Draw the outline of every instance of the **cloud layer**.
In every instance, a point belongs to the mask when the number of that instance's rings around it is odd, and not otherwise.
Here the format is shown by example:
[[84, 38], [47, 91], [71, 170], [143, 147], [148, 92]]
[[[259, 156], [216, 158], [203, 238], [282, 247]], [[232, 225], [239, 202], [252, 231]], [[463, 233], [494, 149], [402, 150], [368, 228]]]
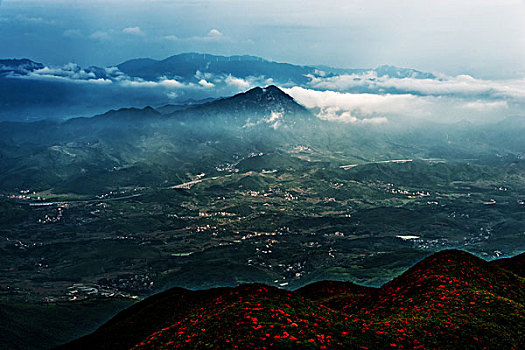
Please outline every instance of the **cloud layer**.
[[102, 84], [125, 88], [146, 89], [157, 89], [159, 94], [164, 94], [168, 100], [173, 100], [179, 98], [184, 99], [189, 94], [196, 98], [221, 97], [244, 91], [257, 86], [265, 86], [271, 84], [274, 80], [263, 77], [250, 76], [242, 78], [227, 74], [220, 74], [204, 73], [197, 71], [191, 80], [186, 81], [178, 77], [171, 77], [163, 76], [155, 80], [145, 80], [141, 78], [128, 76], [115, 67], [101, 68], [97, 67], [83, 68], [73, 62], [59, 67], [44, 66], [43, 68], [27, 70], [20, 67], [3, 67], [8, 72], [3, 74], [13, 78], [52, 81], [58, 81], [73, 84]]
[[511, 103], [504, 100], [496, 101], [489, 99], [472, 99], [461, 96], [448, 95], [444, 96], [426, 96], [411, 94], [387, 94], [353, 93], [326, 90], [322, 91], [300, 87], [283, 89], [298, 102], [308, 108], [313, 110], [320, 119], [338, 122], [351, 123], [383, 124], [392, 120], [445, 122], [447, 123], [468, 120], [474, 122], [489, 122], [503, 119], [511, 115], [523, 115], [523, 101]]
[[371, 70], [358, 74], [345, 74], [328, 76], [323, 76], [322, 74], [309, 76], [311, 80], [309, 86], [315, 89], [338, 91], [353, 91], [361, 89], [368, 90], [380, 93], [389, 92], [439, 96], [450, 95], [469, 97], [478, 96], [489, 96], [501, 98], [525, 98], [525, 79], [507, 80], [486, 80], [478, 79], [468, 75], [449, 76], [443, 75], [431, 79], [427, 78], [423, 79], [411, 77], [407, 77], [399, 78], [386, 75], [380, 77], [375, 71]]
[[[409, 70], [397, 71], [390, 67], [387, 75], [382, 68], [338, 74], [324, 72], [319, 70], [308, 76], [308, 80], [300, 84], [292, 81], [280, 82], [266, 76], [255, 76], [237, 77], [230, 74], [221, 74], [197, 71], [191, 79], [187, 80], [173, 76], [162, 76], [155, 80], [145, 80], [141, 78], [128, 76], [115, 67], [99, 68], [95, 67], [83, 68], [76, 64], [70, 63], [59, 67], [45, 67], [38, 69], [12, 71], [8, 76], [17, 78], [65, 82], [75, 84], [107, 85], [125, 89], [147, 89], [149, 93], [154, 93], [165, 98], [166, 102], [181, 101], [190, 98], [222, 97], [245, 91], [256, 86], [279, 85], [299, 103], [312, 110], [321, 119], [334, 122], [372, 124], [383, 124], [402, 118], [451, 122], [465, 119], [475, 121], [490, 121], [504, 118], [510, 115], [522, 115], [525, 107], [525, 80], [484, 80], [465, 75], [451, 77], [443, 75], [431, 75]], [[133, 36], [139, 31], [132, 28]], [[276, 120], [271, 123], [279, 126]]]

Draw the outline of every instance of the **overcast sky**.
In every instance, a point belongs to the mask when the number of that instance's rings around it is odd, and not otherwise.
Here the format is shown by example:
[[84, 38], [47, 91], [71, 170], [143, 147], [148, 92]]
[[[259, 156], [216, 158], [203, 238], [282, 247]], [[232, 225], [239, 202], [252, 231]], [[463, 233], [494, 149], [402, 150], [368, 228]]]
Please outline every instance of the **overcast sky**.
[[525, 72], [525, 0], [519, 0], [405, 0], [339, 0], [312, 1], [308, 0], [124, 0], [97, 1], [68, 0], [0, 0], [0, 57], [26, 57], [49, 64], [78, 63], [82, 65], [114, 65], [131, 58], [142, 57], [162, 58], [182, 52], [193, 51], [227, 55], [236, 54], [251, 54], [273, 60], [301, 64], [322, 64], [340, 67], [374, 67], [383, 63], [454, 75], [464, 73], [485, 78], [523, 77]]

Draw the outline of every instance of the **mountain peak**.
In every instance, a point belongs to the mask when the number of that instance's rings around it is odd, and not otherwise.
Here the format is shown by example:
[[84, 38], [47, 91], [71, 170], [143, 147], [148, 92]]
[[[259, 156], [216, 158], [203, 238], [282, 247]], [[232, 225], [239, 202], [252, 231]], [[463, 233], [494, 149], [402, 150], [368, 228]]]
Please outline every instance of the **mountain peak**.
[[274, 99], [278, 99], [293, 100], [291, 96], [287, 94], [275, 85], [270, 85], [264, 88], [259, 87], [255, 87], [243, 93], [238, 94], [232, 97], [234, 98], [237, 96], [249, 96], [270, 97]]
[[290, 96], [274, 85], [271, 85], [264, 88], [259, 87], [255, 87], [245, 92], [237, 94], [233, 96], [194, 106], [189, 107], [184, 110], [175, 111], [170, 115], [176, 117], [180, 120], [206, 120], [215, 124], [216, 126], [221, 125], [226, 126], [230, 130], [234, 125], [242, 130], [255, 130], [262, 126], [274, 129], [289, 128], [296, 124], [300, 120], [314, 120], [313, 116], [306, 108], [299, 104]]
[[404, 78], [427, 79], [434, 79], [437, 77], [431, 73], [424, 72], [410, 68], [405, 68], [389, 65], [380, 65], [373, 70], [379, 75], [377, 76], [387, 76], [393, 78], [400, 78], [400, 79]]
[[290, 96], [286, 94], [286, 93], [276, 86], [274, 85], [269, 85], [263, 89], [264, 91], [270, 93], [274, 93], [281, 94], [285, 96], [290, 97]]
[[238, 106], [250, 109], [265, 110], [268, 112], [277, 112], [287, 114], [294, 114], [307, 112], [305, 108], [297, 103], [294, 99], [275, 85], [270, 85], [264, 88], [256, 87], [247, 91], [222, 100], [223, 101], [233, 102]]

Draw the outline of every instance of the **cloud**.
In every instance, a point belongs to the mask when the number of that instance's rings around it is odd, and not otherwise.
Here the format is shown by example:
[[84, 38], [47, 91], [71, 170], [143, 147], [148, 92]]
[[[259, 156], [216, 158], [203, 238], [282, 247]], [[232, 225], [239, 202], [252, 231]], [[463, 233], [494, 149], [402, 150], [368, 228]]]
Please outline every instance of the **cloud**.
[[104, 31], [98, 31], [94, 32], [89, 36], [91, 39], [98, 40], [108, 40], [110, 37], [109, 33], [108, 33]]
[[386, 114], [411, 114], [421, 112], [426, 103], [416, 96], [410, 94], [396, 95], [383, 95], [364, 93], [360, 94], [350, 93], [344, 93], [333, 91], [320, 91], [302, 88], [303, 87], [295, 87], [283, 90], [290, 95], [299, 103], [310, 109], [320, 109], [319, 117], [325, 119], [334, 119], [336, 114], [341, 118], [351, 120], [351, 117], [374, 117], [379, 115], [381, 117]]
[[195, 78], [199, 80], [202, 79], [208, 80], [217, 79], [217, 77], [213, 77], [215, 76], [211, 73], [209, 72], [202, 72], [199, 70], [197, 70], [194, 76]]
[[388, 122], [388, 118], [384, 117], [359, 118], [355, 116], [349, 111], [342, 110], [338, 107], [330, 107], [326, 108], [322, 108], [317, 115], [318, 118], [323, 120], [330, 121], [346, 123], [352, 123], [375, 124], [380, 124]]
[[309, 86], [315, 89], [330, 90], [343, 92], [356, 91], [365, 91], [377, 93], [383, 93], [387, 92], [399, 94], [409, 93], [413, 94], [433, 96], [459, 96], [467, 98], [484, 97], [525, 99], [525, 80], [521, 79], [511, 80], [488, 80], [478, 79], [468, 75], [449, 76], [441, 75], [437, 78], [431, 78], [421, 79], [412, 77], [398, 78], [387, 76], [378, 76], [375, 71], [371, 70], [362, 73], [325, 76], [321, 74], [311, 75], [307, 75], [310, 79]]
[[237, 78], [232, 76], [233, 75], [228, 75], [224, 80], [225, 83], [230, 86], [240, 90], [245, 90], [250, 88], [252, 84], [248, 81], [241, 78]]
[[173, 88], [184, 88], [190, 86], [187, 84], [185, 84], [178, 81], [174, 79], [163, 79], [159, 81], [158, 84], [164, 87]]
[[495, 100], [491, 97], [474, 99], [461, 96], [426, 96], [410, 94], [389, 94], [351, 93], [326, 90], [322, 91], [297, 87], [282, 89], [288, 94], [294, 98], [297, 102], [312, 110], [320, 119], [338, 122], [376, 124], [388, 122], [392, 125], [393, 121], [406, 123], [415, 120], [422, 120], [444, 123], [465, 120], [473, 122], [492, 122], [501, 120], [510, 115], [523, 115], [524, 102], [512, 102], [505, 100]]
[[378, 80], [377, 85], [386, 88], [392, 87], [401, 90], [417, 92], [428, 95], [450, 95], [454, 94], [459, 95], [477, 95], [489, 93], [493, 90], [494, 86], [491, 84], [481, 80], [476, 79], [468, 75], [459, 75], [459, 76], [442, 79], [415, 79], [411, 78]]
[[73, 38], [79, 38], [83, 37], [82, 31], [75, 29], [64, 30], [63, 35], [64, 37]]
[[23, 76], [19, 76], [19, 78], [28, 79], [33, 79], [51, 81], [56, 81], [71, 82], [85, 84], [85, 83], [94, 84], [112, 84], [112, 80], [103, 78], [76, 79], [65, 76], [56, 75], [50, 74], [39, 74], [32, 72], [27, 75]]
[[211, 83], [204, 79], [201, 79], [198, 84], [202, 86], [208, 88], [212, 88], [216, 86], [212, 83]]
[[477, 100], [475, 101], [465, 102], [463, 106], [465, 109], [469, 109], [479, 111], [483, 111], [499, 109], [508, 109], [509, 107], [508, 102], [506, 101], [487, 101]]
[[156, 88], [160, 87], [172, 89], [182, 89], [196, 86], [193, 84], [186, 84], [178, 81], [174, 79], [161, 78], [160, 80], [156, 81], [146, 81], [141, 79], [137, 79], [133, 80], [128, 77], [128, 78], [120, 82], [122, 86], [133, 87], [137, 87]]
[[275, 130], [277, 130], [282, 124], [283, 115], [282, 113], [272, 112], [269, 118], [265, 119], [264, 121], [269, 124], [269, 126]]
[[389, 120], [385, 117], [375, 117], [371, 118], [366, 118], [359, 120], [359, 122], [367, 124], [381, 124], [389, 122], [387, 121]]
[[44, 17], [40, 17], [22, 16], [20, 15], [16, 17], [18, 21], [23, 21], [29, 23], [47, 25], [52, 25], [56, 24], [55, 20], [43, 18]]
[[121, 82], [122, 87], [123, 86], [130, 87], [140, 87], [153, 88], [158, 87], [161, 85], [157, 82], [152, 81], [136, 80], [125, 80]]
[[220, 30], [216, 29], [211, 29], [206, 35], [200, 36], [195, 36], [183, 38], [177, 36], [177, 35], [172, 34], [162, 37], [166, 40], [171, 41], [186, 42], [199, 41], [208, 42], [212, 42], [231, 41], [231, 39], [223, 34]]
[[20, 23], [32, 25], [55, 25], [56, 21], [53, 19], [36, 16], [30, 16], [18, 14], [18, 15], [11, 17], [4, 17], [0, 18], [2, 22], [11, 22], [15, 24], [20, 24]]
[[266, 86], [274, 84], [274, 80], [265, 76], [248, 76], [244, 78], [235, 77], [230, 74], [226, 75], [215, 76], [211, 78], [216, 85], [224, 84], [228, 87], [234, 92], [246, 91], [251, 88], [258, 86]]
[[173, 91], [169, 92], [166, 95], [168, 98], [174, 100], [178, 98], [179, 96], [180, 95]]
[[210, 37], [223, 37], [223, 33], [221, 32], [217, 29], [212, 29], [208, 32], [207, 36]]
[[156, 80], [145, 80], [141, 78], [128, 76], [116, 67], [108, 67], [104, 68], [94, 67], [90, 67], [85, 69], [74, 63], [69, 63], [65, 65], [52, 67], [48, 66], [32, 71], [18, 71], [14, 69], [7, 75], [14, 77], [38, 80], [56, 80], [74, 83], [87, 83], [108, 84], [113, 83], [122, 87], [129, 88], [136, 88], [159, 89], [159, 93], [166, 94], [170, 99], [174, 99], [184, 94], [184, 91], [202, 92], [207, 91], [207, 98], [210, 94], [217, 95], [226, 95], [246, 90], [251, 87], [264, 84], [264, 77], [249, 77], [245, 79], [238, 78], [230, 75], [215, 75], [211, 73], [203, 73], [199, 71], [195, 74], [194, 79], [187, 81], [179, 80], [175, 78], [163, 76]]
[[145, 34], [141, 29], [139, 26], [134, 26], [132, 27], [127, 27], [123, 29], [122, 30], [123, 33], [127, 34], [140, 36], [144, 36]]
[[59, 67], [54, 67], [44, 66], [43, 68], [30, 71], [21, 72], [19, 71], [11, 71], [10, 77], [36, 80], [59, 81], [75, 83], [109, 84], [120, 81], [124, 74], [115, 67], [105, 68], [96, 68], [92, 67], [88, 69], [84, 69], [74, 63], [69, 63]]
[[230, 39], [223, 34], [220, 30], [216, 29], [211, 29], [205, 36], [201, 37], [194, 37], [190, 39], [200, 41], [214, 42], [225, 41], [229, 41]]

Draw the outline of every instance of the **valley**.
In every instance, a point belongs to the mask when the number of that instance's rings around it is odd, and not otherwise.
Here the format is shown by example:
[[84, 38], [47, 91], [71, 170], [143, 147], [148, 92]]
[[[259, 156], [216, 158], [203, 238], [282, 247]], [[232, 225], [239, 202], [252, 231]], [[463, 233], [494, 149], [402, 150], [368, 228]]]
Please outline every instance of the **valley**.
[[[427, 124], [401, 127], [344, 124], [321, 120], [277, 87], [256, 88], [231, 97], [189, 106], [163, 114], [152, 107], [115, 110], [89, 118], [75, 118], [62, 122], [2, 122], [0, 152], [0, 304], [8, 310], [14, 322], [0, 329], [16, 348], [37, 347], [42, 340], [49, 347], [64, 343], [96, 328], [112, 314], [151, 295], [176, 286], [195, 290], [258, 283], [291, 291], [321, 280], [348, 281], [369, 287], [380, 287], [429, 255], [445, 249], [462, 249], [488, 260], [523, 253], [525, 210], [525, 171], [523, 139], [505, 142], [525, 126], [511, 118], [504, 124], [460, 127], [446, 124], [434, 124], [432, 133], [425, 132]], [[36, 314], [31, 344], [20, 335], [19, 323], [27, 312]], [[62, 332], [51, 338], [44, 320], [57, 314]], [[90, 314], [80, 326], [73, 323], [83, 311]]]
[[[463, 248], [489, 259], [517, 254], [523, 237], [523, 200], [525, 192], [523, 164], [516, 163], [500, 168], [468, 164], [419, 161], [366, 164], [348, 169], [317, 162], [302, 161], [293, 167], [287, 165], [298, 162], [293, 153], [280, 153], [282, 164], [278, 169], [261, 169], [273, 155], [259, 154], [246, 158], [250, 166], [241, 162], [227, 174], [208, 177], [204, 172], [188, 183], [160, 188], [142, 187], [123, 188], [93, 197], [26, 190], [6, 196], [2, 206], [5, 214], [12, 219], [1, 227], [3, 266], [9, 267], [1, 272], [3, 298], [39, 301], [74, 301], [96, 297], [142, 297], [171, 286], [201, 288], [250, 282], [262, 282], [292, 289], [322, 279], [348, 280], [367, 285], [380, 286], [411, 264], [434, 251], [451, 248]], [[71, 289], [79, 285], [92, 289], [90, 293], [72, 293]], [[492, 180], [482, 180], [480, 174], [492, 172]], [[432, 176], [433, 181], [420, 182], [423, 175]]]

